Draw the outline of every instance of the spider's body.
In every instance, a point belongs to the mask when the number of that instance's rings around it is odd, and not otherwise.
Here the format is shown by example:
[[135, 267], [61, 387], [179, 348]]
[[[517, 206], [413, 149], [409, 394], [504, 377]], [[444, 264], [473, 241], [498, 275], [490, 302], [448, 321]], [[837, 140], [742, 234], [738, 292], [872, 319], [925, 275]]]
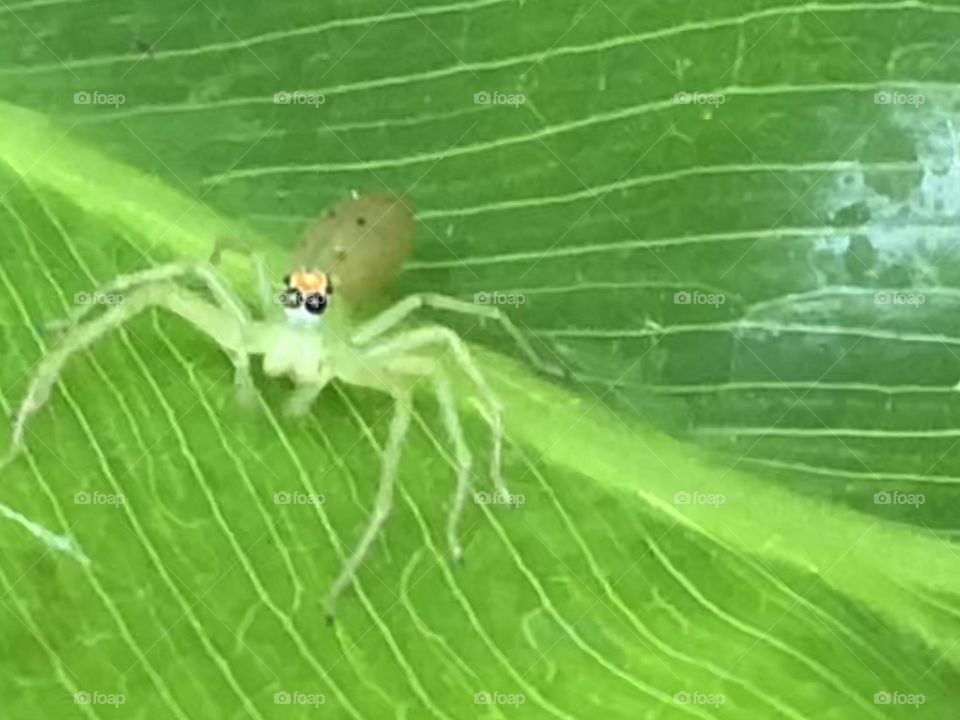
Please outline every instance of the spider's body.
[[[399, 270], [410, 246], [412, 215], [395, 197], [367, 196], [344, 201], [310, 230], [279, 293], [272, 290], [262, 263], [257, 261], [262, 317], [258, 320], [225, 283], [211, 264], [172, 264], [118, 277], [102, 288], [103, 292], [125, 292], [124, 303], [108, 307], [93, 319], [85, 319], [95, 306], [82, 308], [59, 343], [45, 355], [13, 420], [13, 445], [22, 446], [26, 420], [43, 405], [68, 359], [145, 309], [161, 307], [182, 317], [215, 342], [232, 358], [239, 395], [249, 397], [255, 392], [249, 370], [251, 356], [261, 356], [265, 375], [289, 378], [296, 387], [285, 409], [289, 415], [307, 414], [325, 386], [333, 380], [382, 391], [395, 398], [395, 411], [384, 450], [376, 505], [364, 535], [332, 585], [326, 609], [332, 615], [335, 598], [348, 585], [389, 514], [402, 445], [411, 415], [412, 391], [419, 382], [431, 385], [457, 460], [457, 483], [447, 521], [447, 540], [454, 558], [461, 558], [457, 527], [469, 490], [472, 459], [460, 426], [447, 371], [456, 366], [470, 379], [493, 432], [492, 477], [498, 491], [507, 492], [500, 476], [501, 407], [460, 337], [450, 329], [433, 323], [406, 329], [404, 322], [418, 309], [426, 307], [499, 320], [537, 367], [545, 368], [524, 337], [499, 309], [432, 294], [412, 294], [363, 324], [354, 322], [350, 307], [381, 288]], [[175, 282], [191, 275], [204, 283], [209, 298]]]
[[315, 377], [322, 361], [328, 362], [332, 359], [329, 344], [324, 342], [324, 335], [318, 323], [311, 318], [304, 318], [294, 315], [294, 311], [284, 310], [288, 317], [288, 325], [276, 324], [256, 325], [249, 328], [247, 349], [250, 353], [263, 355], [262, 365], [265, 374], [272, 377], [286, 376], [296, 385], [305, 384]]
[[[271, 377], [286, 377], [299, 387], [308, 387], [315, 383], [325, 384], [332, 378], [345, 383], [388, 391], [399, 384], [396, 377], [367, 369], [361, 358], [365, 349], [351, 338], [352, 321], [346, 308], [334, 302], [333, 298], [325, 298], [321, 311], [311, 310], [305, 298], [294, 305], [288, 289], [282, 299], [284, 321], [255, 321], [241, 328], [239, 348], [250, 355], [262, 355], [262, 367], [265, 374]], [[291, 402], [286, 409], [287, 415], [297, 415], [309, 411], [309, 405]]]

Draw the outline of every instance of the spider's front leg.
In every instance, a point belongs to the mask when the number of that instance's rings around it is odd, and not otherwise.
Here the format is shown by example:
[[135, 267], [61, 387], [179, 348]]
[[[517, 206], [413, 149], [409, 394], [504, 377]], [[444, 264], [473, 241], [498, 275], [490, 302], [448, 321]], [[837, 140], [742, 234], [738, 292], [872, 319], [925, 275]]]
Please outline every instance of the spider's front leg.
[[[463, 554], [458, 528], [470, 490], [473, 459], [461, 425], [448, 375], [438, 360], [422, 356], [409, 354], [391, 358], [381, 365], [379, 361], [368, 358], [363, 359], [359, 362], [388, 382], [387, 378], [402, 377], [401, 382], [412, 391], [418, 380], [425, 379], [431, 380], [441, 419], [453, 448], [457, 478], [456, 487], [448, 516], [446, 531], [448, 546], [454, 562], [462, 562]], [[499, 463], [499, 459], [495, 454], [495, 462]]]
[[52, 387], [57, 381], [67, 360], [75, 354], [87, 348], [105, 334], [121, 326], [128, 320], [150, 307], [163, 307], [187, 320], [209, 336], [231, 355], [238, 377], [238, 385], [252, 384], [249, 378], [249, 362], [243, 340], [243, 323], [232, 313], [209, 302], [193, 292], [169, 283], [157, 283], [142, 286], [128, 295], [122, 304], [112, 306], [92, 320], [75, 325], [62, 336], [56, 346], [48, 351], [39, 363], [26, 395], [12, 420], [14, 453], [22, 449], [24, 429], [27, 419], [46, 403]]
[[[371, 344], [364, 351], [364, 362], [374, 365], [394, 366], [417, 357], [416, 352], [433, 346], [445, 346], [451, 353], [454, 361], [473, 383], [487, 411], [481, 414], [490, 426], [493, 434], [493, 447], [491, 461], [491, 476], [497, 493], [504, 497], [511, 497], [501, 475], [502, 421], [502, 406], [474, 362], [466, 345], [458, 335], [447, 328], [439, 326], [427, 326], [399, 334], [378, 344]], [[457, 528], [469, 493], [472, 460], [461, 428], [448, 378], [440, 366], [442, 357], [429, 360], [433, 369], [420, 375], [431, 377], [443, 420], [456, 452], [458, 474], [457, 485], [447, 522], [447, 538], [452, 557], [459, 561], [462, 557]]]
[[336, 599], [355, 577], [358, 569], [390, 514], [403, 442], [407, 432], [412, 412], [410, 391], [401, 390], [395, 392], [394, 414], [391, 422], [388, 440], [382, 454], [379, 486], [375, 506], [361, 539], [343, 566], [340, 573], [331, 587], [325, 605], [327, 621], [331, 622], [334, 615]]
[[391, 358], [403, 357], [415, 351], [433, 346], [446, 346], [456, 364], [472, 382], [489, 415], [483, 417], [491, 426], [493, 433], [493, 456], [491, 464], [491, 473], [494, 485], [498, 491], [507, 494], [507, 489], [503, 482], [501, 473], [502, 417], [502, 405], [489, 386], [473, 359], [465, 342], [453, 331], [443, 326], [431, 325], [400, 333], [378, 343], [369, 343], [365, 350], [365, 358], [372, 362], [383, 362]]

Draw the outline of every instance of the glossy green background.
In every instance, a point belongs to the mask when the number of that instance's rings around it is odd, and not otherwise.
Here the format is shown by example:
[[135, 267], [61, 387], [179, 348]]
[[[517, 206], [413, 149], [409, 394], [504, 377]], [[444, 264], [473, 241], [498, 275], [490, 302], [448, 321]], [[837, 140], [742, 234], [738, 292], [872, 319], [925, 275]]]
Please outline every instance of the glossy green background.
[[[2, 404], [11, 413], [50, 334], [42, 325], [73, 307], [73, 297], [118, 274], [174, 258], [202, 258], [219, 235], [239, 234], [278, 269], [305, 222], [351, 190], [402, 192], [418, 215], [417, 249], [395, 292], [434, 290], [469, 299], [479, 292], [522, 293], [527, 302], [508, 311], [545, 353], [571, 369], [568, 381], [546, 383], [501, 356], [518, 356], [497, 329], [447, 317], [481, 353], [508, 409], [507, 481], [527, 499], [520, 511], [474, 505], [465, 519], [467, 562], [457, 569], [446, 561], [442, 530], [453, 479], [450, 453], [427, 394], [406, 455], [395, 513], [333, 629], [323, 626], [320, 601], [370, 507], [389, 402], [367, 391], [333, 390], [305, 422], [278, 416], [287, 384], [261, 378], [262, 405], [245, 414], [233, 402], [229, 359], [174, 317], [144, 316], [70, 365], [60, 390], [29, 426], [29, 453], [1, 471], [0, 501], [33, 521], [76, 539], [91, 563], [48, 549], [15, 521], [0, 524], [0, 708], [4, 717], [352, 717], [767, 718], [950, 717], [958, 706], [956, 499], [958, 346], [956, 217], [960, 209], [960, 165], [955, 134], [958, 6], [915, 2], [825, 3], [483, 1], [435, 5], [402, 1], [319, 4], [46, 2], [0, 4], [0, 169]], [[321, 507], [276, 507], [274, 492], [324, 493]], [[125, 507], [76, 505], [77, 491], [123, 493]], [[489, 438], [463, 398], [473, 454], [484, 459]], [[321, 708], [275, 705], [274, 692], [324, 694]], [[274, 93], [298, 90], [324, 96], [317, 107], [274, 104]], [[76, 692], [124, 693], [122, 707], [75, 704]], [[123, 94], [120, 107], [75, 104], [77, 92]], [[877, 692], [924, 695], [922, 707], [876, 704]], [[480, 91], [525, 95], [520, 107], [475, 103]], [[525, 696], [523, 706], [477, 705], [482, 691]], [[923, 505], [876, 503], [877, 492], [923, 494]], [[723, 505], [683, 505], [676, 493], [723, 494]], [[679, 304], [676, 293], [723, 294], [723, 304]], [[677, 693], [724, 696], [723, 705], [678, 701]], [[895, 291], [924, 303], [877, 303]], [[692, 104], [676, 103], [677, 92], [700, 93]]]

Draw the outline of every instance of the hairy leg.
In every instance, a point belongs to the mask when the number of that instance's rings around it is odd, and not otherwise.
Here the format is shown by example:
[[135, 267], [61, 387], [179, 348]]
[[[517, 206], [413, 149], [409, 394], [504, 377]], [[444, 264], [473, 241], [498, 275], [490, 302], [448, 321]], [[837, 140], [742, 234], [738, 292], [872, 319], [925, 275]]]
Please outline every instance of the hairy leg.
[[45, 403], [65, 364], [70, 357], [87, 348], [104, 335], [120, 326], [133, 317], [149, 307], [163, 307], [186, 319], [208, 335], [233, 357], [238, 373], [245, 372], [247, 360], [243, 345], [243, 325], [234, 315], [189, 291], [168, 282], [142, 286], [130, 294], [121, 305], [112, 305], [100, 315], [90, 321], [73, 326], [60, 340], [57, 346], [49, 350], [39, 363], [25, 397], [13, 418], [13, 443], [15, 450], [22, 446], [24, 428], [27, 419]]
[[[251, 321], [250, 314], [245, 306], [231, 289], [220, 278], [212, 267], [206, 263], [170, 263], [134, 273], [119, 276], [98, 288], [95, 292], [103, 294], [110, 294], [146, 285], [164, 282], [188, 275], [193, 275], [203, 281], [219, 305], [233, 316], [236, 322], [245, 324]], [[249, 367], [249, 361], [246, 353], [233, 353], [232, 358], [236, 367], [235, 384], [238, 395], [244, 404], [250, 404], [254, 393]], [[97, 308], [93, 303], [81, 308], [70, 316], [63, 324], [68, 328], [76, 325]]]
[[355, 577], [358, 569], [389, 516], [392, 507], [394, 488], [396, 481], [403, 442], [407, 432], [412, 411], [410, 394], [404, 391], [395, 395], [394, 415], [391, 424], [387, 443], [383, 451], [378, 492], [374, 509], [362, 536], [359, 542], [345, 563], [329, 591], [325, 605], [328, 621], [333, 617], [337, 598]]
[[463, 434], [449, 380], [442, 371], [436, 370], [434, 377], [434, 388], [443, 421], [450, 439], [453, 444], [457, 462], [457, 483], [448, 517], [446, 530], [449, 549], [454, 560], [460, 562], [463, 554], [458, 535], [458, 527], [469, 491], [472, 459], [467, 443]]
[[256, 277], [258, 293], [261, 309], [265, 317], [279, 314], [280, 310], [276, 295], [273, 291], [271, 282], [266, 269], [266, 265], [262, 255], [248, 248], [239, 240], [232, 238], [218, 238], [209, 262], [214, 266], [219, 265], [223, 251], [228, 249], [247, 254], [254, 269]]
[[372, 362], [382, 362], [389, 358], [401, 357], [413, 351], [433, 345], [446, 346], [451, 352], [456, 363], [473, 383], [489, 414], [483, 416], [490, 424], [493, 436], [493, 445], [491, 465], [491, 474], [493, 483], [497, 491], [505, 495], [509, 494], [501, 474], [501, 452], [503, 431], [502, 422], [502, 407], [473, 360], [466, 345], [459, 336], [450, 329], [440, 326], [427, 326], [402, 333], [377, 343], [369, 344], [364, 350], [364, 356]]
[[426, 307], [498, 321], [536, 368], [543, 372], [563, 378], [566, 374], [562, 368], [542, 360], [519, 329], [501, 309], [493, 306], [479, 305], [443, 295], [429, 293], [413, 294], [398, 302], [359, 328], [353, 337], [355, 343], [365, 344], [391, 330], [416, 310]]
[[[224, 309], [232, 313], [237, 319], [245, 321], [250, 319], [247, 309], [235, 294], [217, 275], [212, 267], [205, 263], [169, 263], [133, 273], [118, 276], [96, 289], [95, 293], [110, 294], [146, 284], [172, 280], [188, 275], [193, 275], [203, 281], [217, 301]], [[97, 305], [91, 304], [80, 308], [67, 319], [66, 325], [76, 324], [96, 309]]]
[[431, 380], [444, 425], [448, 436], [453, 445], [456, 462], [457, 483], [448, 517], [446, 533], [451, 556], [457, 561], [462, 561], [462, 552], [457, 530], [469, 492], [471, 480], [472, 457], [463, 433], [448, 376], [436, 360], [426, 357], [408, 354], [384, 360], [382, 365], [376, 365], [389, 377], [405, 376], [412, 381], [409, 387], [411, 391], [418, 380], [427, 378]]

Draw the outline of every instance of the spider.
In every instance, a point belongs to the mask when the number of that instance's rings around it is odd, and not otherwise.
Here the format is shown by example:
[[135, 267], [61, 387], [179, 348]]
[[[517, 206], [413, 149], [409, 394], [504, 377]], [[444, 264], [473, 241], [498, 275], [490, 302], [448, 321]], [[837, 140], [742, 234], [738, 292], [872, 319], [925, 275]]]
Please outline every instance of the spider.
[[[509, 498], [501, 473], [502, 407], [459, 335], [439, 323], [400, 328], [412, 313], [424, 307], [499, 321], [537, 368], [552, 372], [506, 315], [497, 308], [430, 293], [411, 294], [367, 321], [357, 322], [353, 311], [363, 299], [377, 292], [399, 271], [410, 249], [413, 232], [413, 215], [396, 197], [385, 195], [351, 196], [310, 227], [294, 256], [281, 293], [273, 292], [262, 258], [253, 254], [263, 318], [256, 320], [244, 302], [229, 288], [216, 269], [219, 247], [206, 263], [172, 263], [117, 277], [99, 289], [99, 293], [125, 293], [124, 303], [110, 306], [91, 319], [87, 319], [97, 306], [85, 305], [70, 319], [60, 343], [41, 360], [13, 420], [13, 449], [22, 449], [25, 423], [45, 402], [69, 359], [146, 309], [159, 307], [182, 317], [220, 346], [232, 360], [237, 394], [248, 400], [253, 392], [249, 357], [260, 354], [266, 376], [287, 376], [295, 385], [284, 411], [294, 417], [306, 414], [326, 386], [334, 380], [380, 391], [393, 397], [394, 410], [382, 456], [375, 507], [359, 540], [330, 587], [325, 604], [328, 621], [333, 618], [336, 599], [351, 582], [390, 514], [402, 447], [411, 420], [413, 387], [422, 380], [430, 383], [440, 410], [440, 417], [455, 451], [456, 483], [446, 522], [446, 539], [453, 560], [463, 559], [457, 529], [469, 493], [472, 457], [461, 428], [448, 373], [448, 362], [458, 367], [472, 383], [492, 433], [491, 480], [497, 491]], [[209, 298], [177, 282], [190, 277], [200, 280], [209, 293]]]

